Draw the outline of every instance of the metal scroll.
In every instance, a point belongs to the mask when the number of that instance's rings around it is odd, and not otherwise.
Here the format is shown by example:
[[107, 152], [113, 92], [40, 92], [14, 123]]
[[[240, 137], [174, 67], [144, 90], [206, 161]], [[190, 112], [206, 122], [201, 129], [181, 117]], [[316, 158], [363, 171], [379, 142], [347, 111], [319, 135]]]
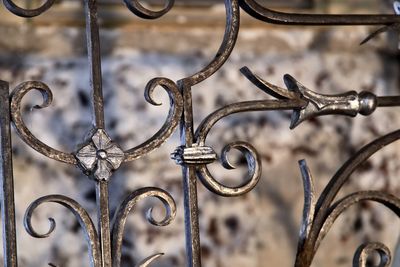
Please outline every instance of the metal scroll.
[[[245, 67], [240, 70], [256, 87], [276, 99], [240, 102], [228, 105], [217, 110], [205, 118], [195, 130], [193, 121], [192, 87], [209, 78], [223, 66], [234, 48], [239, 33], [241, 9], [257, 19], [267, 23], [291, 25], [383, 25], [385, 29], [396, 28], [400, 22], [400, 17], [396, 15], [349, 15], [295, 14], [278, 12], [262, 6], [254, 0], [225, 0], [226, 18], [225, 35], [215, 57], [203, 68], [191, 75], [175, 82], [163, 77], [151, 79], [144, 90], [146, 101], [153, 105], [159, 105], [153, 98], [154, 89], [161, 87], [168, 93], [170, 101], [169, 114], [163, 126], [149, 140], [133, 148], [124, 150], [110, 138], [105, 127], [99, 31], [96, 0], [84, 0], [85, 11], [88, 61], [90, 68], [90, 79], [93, 122], [89, 137], [77, 151], [67, 152], [56, 150], [34, 136], [22, 119], [21, 102], [28, 91], [37, 90], [42, 94], [44, 102], [34, 108], [46, 108], [52, 103], [53, 97], [51, 89], [41, 81], [27, 81], [16, 87], [10, 94], [7, 82], [0, 82], [1, 169], [0, 176], [4, 250], [4, 266], [17, 267], [17, 254], [15, 222], [15, 214], [10, 127], [12, 123], [23, 142], [48, 158], [79, 167], [91, 180], [96, 190], [97, 222], [93, 221], [89, 214], [78, 202], [63, 195], [48, 195], [35, 200], [27, 209], [24, 221], [25, 227], [29, 234], [37, 238], [47, 238], [56, 227], [55, 219], [49, 218], [49, 231], [40, 234], [32, 224], [31, 219], [37, 207], [52, 202], [63, 206], [73, 213], [84, 231], [92, 267], [117, 267], [121, 265], [121, 248], [127, 216], [134, 211], [138, 202], [145, 198], [153, 197], [161, 201], [167, 213], [160, 222], [154, 219], [149, 209], [146, 220], [157, 226], [165, 226], [172, 222], [176, 213], [176, 205], [171, 195], [162, 189], [150, 187], [137, 189], [125, 198], [115, 213], [114, 219], [110, 221], [108, 182], [123, 163], [138, 159], [161, 146], [180, 125], [182, 142], [171, 156], [182, 169], [183, 178], [187, 265], [193, 267], [201, 266], [198, 202], [197, 197], [197, 181], [201, 182], [213, 193], [226, 197], [235, 197], [246, 193], [256, 187], [262, 172], [261, 160], [256, 149], [248, 142], [238, 141], [226, 145], [220, 156], [207, 143], [207, 136], [214, 125], [224, 117], [240, 112], [279, 110], [292, 110], [291, 129], [317, 116], [336, 115], [355, 116], [359, 114], [368, 116], [381, 106], [400, 106], [400, 96], [377, 96], [369, 92], [345, 92], [339, 95], [322, 95], [308, 88], [288, 74], [284, 78], [286, 89], [276, 86], [264, 80]], [[333, 223], [344, 210], [358, 202], [368, 200], [381, 203], [400, 217], [400, 199], [390, 194], [374, 191], [357, 192], [335, 201], [336, 195], [358, 166], [383, 147], [391, 144], [400, 138], [399, 130], [381, 137], [362, 148], [339, 169], [318, 198], [315, 193], [311, 172], [304, 161], [299, 162], [304, 186], [304, 209], [295, 267], [309, 267], [317, 250]], [[234, 168], [227, 156], [232, 149], [240, 151], [246, 159], [248, 172], [243, 183], [236, 186], [227, 186], [219, 182], [209, 171], [207, 165], [219, 159], [226, 169]], [[391, 259], [390, 250], [381, 243], [362, 244], [355, 254], [353, 267], [367, 266], [366, 259], [373, 251], [380, 255], [380, 266], [389, 266]], [[164, 8], [158, 11], [149, 10], [137, 0], [124, 0], [128, 9], [143, 19], [156, 19], [166, 14], [174, 5], [174, 0], [165, 0]], [[22, 8], [11, 0], [3, 0], [5, 7], [17, 16], [32, 18], [45, 12], [54, 4], [55, 0], [47, 0], [38, 8], [29, 10]], [[140, 262], [138, 266], [148, 266], [163, 254], [159, 253], [148, 257]]]

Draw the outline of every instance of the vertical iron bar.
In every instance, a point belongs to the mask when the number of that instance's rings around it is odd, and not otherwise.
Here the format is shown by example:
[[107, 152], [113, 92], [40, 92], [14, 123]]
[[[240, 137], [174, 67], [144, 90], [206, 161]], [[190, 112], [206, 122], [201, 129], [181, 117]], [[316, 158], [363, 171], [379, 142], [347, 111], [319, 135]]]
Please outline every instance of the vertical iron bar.
[[104, 129], [104, 105], [102, 89], [101, 57], [100, 52], [100, 44], [99, 31], [97, 17], [97, 4], [96, 0], [85, 0], [86, 20], [86, 27], [87, 43], [88, 57], [91, 76], [90, 81], [92, 92], [93, 106], [93, 110], [95, 127]]
[[199, 230], [198, 209], [197, 188], [197, 183], [195, 171], [195, 167], [189, 167], [183, 166], [183, 175], [184, 197], [185, 221], [186, 247], [187, 253], [187, 266], [194, 267], [201, 267], [200, 237]]
[[[185, 227], [187, 258], [187, 266], [192, 267], [201, 267], [200, 235], [199, 232], [199, 220], [197, 192], [197, 180], [194, 166], [182, 166], [183, 178], [184, 205]], [[186, 84], [183, 80], [180, 85], [184, 100], [184, 110], [183, 119], [181, 122], [181, 142], [183, 146], [190, 147], [193, 145], [194, 138], [193, 123], [193, 113], [192, 100], [191, 87]]]
[[[86, 18], [86, 27], [88, 58], [91, 76], [90, 79], [91, 91], [93, 102], [94, 126], [97, 129], [105, 129], [104, 114], [104, 105], [102, 87], [101, 59], [100, 50], [100, 43], [99, 30], [97, 18], [97, 0], [85, 0]], [[96, 181], [96, 200], [98, 211], [98, 231], [100, 239], [101, 255], [101, 267], [111, 267], [111, 249], [110, 226], [109, 204], [108, 187], [108, 181]]]
[[96, 181], [96, 199], [98, 210], [98, 225], [99, 229], [98, 230], [100, 239], [101, 253], [102, 263], [101, 267], [111, 267], [111, 254], [110, 223], [109, 208], [108, 185], [108, 181]]
[[9, 91], [8, 82], [0, 81], [0, 136], [1, 147], [0, 156], [1, 161], [0, 170], [1, 200], [1, 212], [3, 227], [3, 239], [4, 261], [4, 267], [16, 267], [17, 265], [16, 227], [15, 222], [15, 213], [14, 190], [13, 178], [12, 155], [11, 133], [10, 128], [10, 114]]

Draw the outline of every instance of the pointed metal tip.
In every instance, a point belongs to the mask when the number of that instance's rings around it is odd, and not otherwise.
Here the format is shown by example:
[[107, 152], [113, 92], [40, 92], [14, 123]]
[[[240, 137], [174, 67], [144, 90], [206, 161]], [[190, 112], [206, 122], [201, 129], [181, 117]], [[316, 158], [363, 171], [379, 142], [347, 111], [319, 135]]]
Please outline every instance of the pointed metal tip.
[[370, 40], [374, 37], [370, 35], [368, 36], [358, 44], [361, 46], [365, 44], [370, 41]]
[[379, 28], [373, 32], [368, 35], [360, 44], [361, 45], [362, 45], [368, 42], [376, 37], [381, 34], [390, 30], [395, 29], [399, 26], [398, 25], [397, 23], [392, 23], [394, 24], [387, 25], [380, 28]]
[[290, 130], [294, 130], [299, 124], [295, 122], [292, 121], [290, 124], [289, 128]]
[[240, 72], [251, 82], [254, 83], [257, 79], [258, 81], [258, 77], [246, 66], [242, 66], [244, 67], [240, 68]]
[[311, 175], [311, 174], [306, 161], [305, 159], [302, 159], [298, 161], [298, 162], [302, 176], [304, 177], [302, 178], [310, 177]]
[[284, 80], [288, 79], [295, 80], [295, 78], [289, 74], [287, 73], [285, 74], [284, 74], [283, 78]]
[[297, 81], [294, 77], [288, 74], [285, 74], [283, 78], [285, 84], [289, 91], [293, 91], [298, 92], [299, 90], [298, 86]]
[[302, 167], [307, 167], [307, 163], [305, 159], [302, 159], [298, 161], [299, 166]]
[[250, 72], [252, 71], [246, 66], [242, 66], [244, 67], [240, 68], [240, 72], [243, 74]]
[[359, 46], [361, 46], [368, 42], [369, 38], [367, 38], [365, 39], [359, 43]]
[[138, 267], [149, 267], [151, 263], [160, 257], [164, 255], [164, 253], [158, 253], [148, 257], [142, 261], [137, 265], [135, 266]]
[[[310, 170], [305, 159], [302, 159], [298, 161], [298, 162], [300, 169], [301, 174], [305, 185], [306, 192], [310, 192], [313, 193], [314, 191], [314, 187], [312, 175]], [[306, 193], [305, 196], [307, 195]]]
[[297, 110], [293, 110], [292, 117], [291, 115], [291, 120], [289, 128], [292, 130], [296, 128], [302, 121], [300, 117], [301, 116], [300, 111]]

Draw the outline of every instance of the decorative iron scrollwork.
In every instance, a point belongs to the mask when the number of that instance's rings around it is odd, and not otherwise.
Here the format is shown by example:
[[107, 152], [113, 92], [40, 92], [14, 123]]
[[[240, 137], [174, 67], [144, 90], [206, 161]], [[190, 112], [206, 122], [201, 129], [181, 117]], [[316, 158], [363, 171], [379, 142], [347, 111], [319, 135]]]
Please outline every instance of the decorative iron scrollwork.
[[[400, 131], [396, 131], [377, 139], [365, 146], [346, 162], [342, 166], [336, 173], [324, 189], [319, 198], [315, 198], [313, 182], [310, 172], [307, 167], [305, 161], [300, 161], [300, 167], [303, 178], [305, 201], [303, 212], [303, 216], [295, 267], [310, 266], [320, 244], [337, 218], [349, 207], [359, 202], [368, 200], [380, 203], [384, 205], [391, 210], [398, 216], [400, 216], [400, 199], [388, 193], [375, 191], [364, 191], [351, 194], [335, 202], [334, 201], [335, 197], [354, 171], [364, 162], [370, 157], [384, 147], [400, 139]], [[390, 252], [383, 244], [373, 243], [366, 246], [369, 248], [376, 248], [381, 256], [381, 266], [388, 266], [390, 259]], [[356, 252], [354, 263], [354, 267], [365, 266], [366, 255], [372, 251], [372, 249], [361, 249]]]
[[41, 141], [36, 138], [29, 130], [26, 126], [22, 118], [21, 109], [21, 105], [23, 97], [29, 92], [33, 90], [37, 90], [42, 94], [43, 98], [43, 103], [39, 105], [34, 106], [35, 109], [40, 109], [48, 107], [52, 103], [53, 99], [53, 95], [51, 91], [47, 85], [41, 82], [33, 81], [25, 82], [21, 84], [15, 88], [11, 95], [10, 107], [11, 111], [11, 118], [17, 132], [23, 141], [31, 147], [43, 155], [48, 157], [65, 163], [72, 164], [77, 164], [75, 157], [71, 154], [59, 151], [45, 144]]
[[[85, 10], [88, 59], [90, 70], [90, 84], [93, 121], [91, 138], [75, 153], [66, 153], [53, 148], [36, 138], [25, 125], [21, 112], [21, 103], [24, 96], [34, 89], [43, 95], [43, 103], [34, 108], [46, 108], [52, 103], [53, 95], [48, 86], [40, 81], [25, 82], [16, 87], [9, 97], [8, 84], [0, 82], [0, 100], [1, 160], [0, 177], [3, 226], [5, 245], [4, 266], [17, 267], [13, 179], [12, 174], [10, 118], [21, 139], [29, 146], [49, 158], [81, 167], [86, 175], [92, 177], [96, 192], [96, 203], [98, 211], [98, 225], [97, 229], [86, 210], [74, 200], [62, 195], [48, 195], [35, 200], [27, 209], [24, 220], [25, 227], [29, 234], [38, 238], [48, 237], [55, 229], [55, 221], [51, 217], [49, 231], [43, 234], [36, 231], [31, 222], [33, 214], [40, 205], [51, 202], [59, 204], [69, 209], [75, 216], [85, 233], [92, 267], [119, 267], [121, 263], [121, 252], [125, 226], [128, 215], [135, 210], [138, 202], [145, 198], [154, 197], [161, 201], [166, 211], [164, 218], [158, 221], [153, 218], [151, 208], [147, 213], [147, 221], [156, 226], [165, 226], [172, 222], [176, 214], [176, 205], [171, 195], [162, 189], [151, 187], [137, 189], [125, 198], [110, 223], [108, 182], [112, 174], [124, 162], [136, 160], [161, 146], [173, 133], [180, 123], [182, 142], [171, 156], [182, 167], [183, 175], [185, 226], [187, 242], [187, 266], [201, 267], [198, 200], [197, 195], [197, 178], [211, 191], [221, 196], [232, 197], [247, 193], [255, 188], [261, 177], [262, 169], [260, 157], [254, 147], [247, 142], [239, 141], [226, 145], [219, 158], [223, 167], [234, 169], [228, 158], [229, 150], [238, 149], [246, 159], [248, 173], [244, 183], [235, 187], [228, 187], [217, 181], [208, 170], [208, 165], [219, 159], [213, 148], [206, 145], [207, 136], [213, 126], [223, 118], [237, 113], [253, 111], [293, 110], [290, 129], [305, 121], [318, 116], [335, 114], [353, 116], [358, 114], [369, 115], [378, 107], [400, 106], [400, 96], [377, 96], [368, 92], [359, 93], [352, 91], [337, 95], [322, 95], [307, 88], [290, 75], [285, 75], [284, 80], [287, 88], [281, 88], [264, 80], [245, 67], [240, 70], [254, 85], [276, 99], [271, 99], [233, 103], [214, 111], [202, 121], [195, 132], [193, 116], [192, 87], [209, 78], [225, 64], [234, 49], [239, 32], [241, 8], [255, 18], [269, 23], [291, 25], [384, 25], [364, 41], [365, 42], [382, 32], [399, 27], [400, 17], [396, 15], [345, 15], [293, 14], [275, 11], [262, 6], [254, 0], [225, 0], [226, 18], [225, 34], [217, 54], [207, 65], [191, 75], [183, 78], [176, 82], [160, 77], [150, 80], [144, 91], [146, 101], [153, 105], [161, 105], [154, 100], [154, 90], [160, 86], [169, 94], [170, 109], [166, 120], [158, 132], [142, 144], [125, 151], [112, 141], [106, 132], [104, 112], [99, 31], [96, 0], [84, 0]], [[307, 267], [311, 265], [316, 251], [337, 218], [350, 206], [365, 200], [381, 203], [400, 217], [400, 199], [387, 193], [374, 191], [355, 192], [335, 202], [336, 195], [354, 171], [373, 154], [400, 138], [400, 129], [375, 140], [361, 149], [338, 170], [317, 199], [312, 178], [305, 161], [300, 161], [304, 192], [304, 206], [295, 267]], [[366, 258], [376, 251], [380, 257], [380, 266], [390, 266], [391, 254], [388, 248], [380, 243], [362, 244], [354, 255], [353, 267], [367, 267]], [[166, 14], [174, 5], [175, 0], [165, 0], [165, 7], [158, 11], [153, 11], [145, 7], [137, 0], [124, 0], [128, 9], [141, 18], [156, 19]], [[37, 9], [23, 9], [12, 0], [3, 0], [5, 7], [13, 13], [22, 17], [35, 17], [46, 11], [54, 4], [55, 0], [47, 0]], [[141, 261], [137, 266], [145, 267], [164, 254], [157, 253]], [[398, 14], [399, 4], [395, 1], [395, 9]]]
[[[25, 214], [24, 221], [25, 228], [32, 237], [39, 238], [46, 238], [55, 230], [56, 224], [54, 218], [49, 218], [50, 228], [48, 232], [43, 234], [38, 233], [34, 228], [31, 221], [35, 211], [41, 204], [53, 202], [57, 203], [69, 209], [75, 215], [84, 231], [88, 245], [90, 258], [90, 266], [95, 267], [103, 266], [102, 261], [102, 253], [104, 253], [101, 249], [100, 240], [93, 222], [85, 209], [77, 202], [65, 196], [59, 195], [48, 195], [35, 200], [28, 208]], [[166, 214], [164, 219], [160, 221], [156, 221], [152, 216], [152, 208], [149, 209], [146, 216], [148, 221], [155, 226], [166, 226], [173, 220], [176, 214], [176, 205], [170, 194], [161, 189], [148, 187], [150, 188], [142, 188], [132, 193], [124, 200], [119, 208], [113, 221], [113, 242], [112, 249], [113, 261], [112, 266], [119, 267], [121, 263], [121, 253], [124, 228], [128, 214], [132, 211], [140, 200], [150, 197], [155, 197], [162, 201], [166, 210]], [[145, 267], [164, 254], [159, 253], [149, 257], [140, 262], [137, 267]]]
[[211, 174], [208, 169], [206, 165], [198, 166], [197, 173], [200, 179], [205, 186], [211, 191], [217, 194], [222, 196], [229, 197], [239, 196], [249, 192], [256, 186], [261, 177], [262, 168], [261, 167], [261, 160], [254, 147], [248, 143], [244, 142], [234, 142], [224, 147], [222, 151], [221, 161], [223, 166], [228, 169], [233, 169], [236, 167], [228, 160], [228, 152], [232, 149], [237, 149], [245, 156], [247, 164], [248, 172], [247, 176], [244, 183], [236, 187], [229, 187], [222, 184], [215, 179]]
[[46, 11], [54, 4], [56, 0], [45, 0], [45, 2], [39, 7], [35, 9], [27, 9], [19, 7], [13, 0], [3, 0], [3, 2], [6, 8], [10, 11], [16, 15], [21, 17], [30, 18], [38, 16]]
[[[84, 230], [88, 244], [91, 264], [92, 267], [102, 267], [121, 266], [121, 250], [123, 232], [127, 215], [136, 205], [139, 200], [148, 197], [155, 197], [162, 201], [167, 212], [164, 220], [156, 221], [151, 215], [150, 209], [147, 217], [149, 222], [157, 226], [166, 226], [174, 219], [176, 212], [176, 206], [172, 197], [166, 192], [157, 188], [141, 188], [129, 195], [116, 213], [111, 232], [108, 192], [108, 181], [114, 171], [118, 169], [123, 162], [135, 160], [159, 147], [173, 134], [179, 123], [183, 109], [183, 99], [180, 91], [174, 82], [166, 78], [155, 78], [149, 81], [145, 89], [145, 98], [151, 105], [161, 105], [154, 100], [154, 91], [159, 86], [163, 87], [169, 95], [170, 101], [170, 110], [166, 121], [159, 131], [152, 137], [140, 145], [125, 151], [112, 141], [105, 129], [104, 108], [102, 86], [99, 32], [97, 17], [97, 0], [85, 0], [87, 43], [88, 56], [90, 69], [90, 79], [92, 102], [93, 125], [91, 137], [76, 153], [66, 153], [55, 149], [38, 140], [29, 130], [22, 119], [21, 108], [22, 99], [31, 90], [38, 90], [43, 95], [43, 103], [34, 107], [38, 109], [47, 107], [52, 103], [53, 97], [52, 92], [46, 84], [36, 81], [25, 82], [18, 86], [12, 93], [9, 100], [2, 99], [2, 103], [10, 103], [10, 116], [17, 132], [25, 143], [43, 155], [55, 160], [81, 167], [86, 175], [94, 178], [98, 213], [98, 227], [97, 230], [86, 210], [75, 201], [65, 196], [59, 195], [50, 195], [40, 198], [32, 203], [27, 210], [25, 217], [25, 228], [33, 237], [42, 238], [48, 237], [55, 228], [55, 221], [50, 217], [50, 230], [44, 234], [37, 233], [31, 223], [32, 215], [38, 206], [47, 202], [53, 202], [63, 205], [73, 212]], [[54, 2], [53, 0], [46, 1], [41, 7], [31, 10], [19, 8], [12, 0], [4, 0], [5, 6], [16, 15], [24, 17], [32, 17], [37, 16], [49, 9]], [[154, 12], [146, 9], [137, 0], [127, 1], [126, 3], [130, 10], [141, 17], [150, 18], [156, 18], [162, 16], [172, 7], [174, 0], [168, 0], [166, 8], [158, 12]], [[16, 252], [8, 249], [5, 257], [5, 266], [16, 267]], [[144, 267], [148, 266], [163, 254], [156, 254], [141, 261], [137, 266]], [[14, 227], [9, 236], [15, 238], [15, 222], [11, 220], [6, 222], [7, 228]], [[13, 208], [15, 203], [11, 202], [6, 204]], [[1, 129], [7, 126], [2, 120]], [[7, 179], [12, 179], [8, 174]], [[6, 264], [11, 261], [11, 265]]]
[[124, 0], [125, 3], [129, 10], [138, 16], [145, 19], [156, 19], [166, 14], [173, 7], [175, 0], [166, 0], [166, 4], [164, 8], [161, 10], [157, 11], [153, 11], [146, 8], [138, 1], [140, 0]]
[[[176, 205], [170, 194], [163, 190], [156, 188], [142, 188], [132, 193], [125, 199], [117, 210], [113, 221], [112, 240], [112, 248], [113, 262], [112, 266], [117, 267], [121, 266], [121, 257], [123, 234], [127, 217], [131, 211], [133, 211], [140, 200], [150, 197], [154, 197], [161, 200], [166, 210], [165, 218], [160, 221], [155, 220], [152, 215], [152, 207], [147, 211], [146, 216], [147, 220], [152, 224], [156, 226], [165, 226], [171, 223], [171, 221], [175, 218], [176, 212]], [[164, 254], [156, 254], [142, 261], [138, 266], [148, 266], [153, 261]]]
[[124, 152], [125, 154], [125, 161], [132, 161], [137, 159], [147, 154], [161, 146], [173, 133], [176, 129], [179, 123], [183, 110], [183, 98], [180, 92], [178, 86], [174, 82], [169, 79], [165, 78], [153, 78], [147, 85], [145, 89], [145, 98], [147, 102], [153, 105], [157, 106], [162, 105], [155, 101], [153, 95], [154, 92], [157, 87], [160, 86], [168, 93], [170, 100], [170, 109], [166, 120], [161, 129], [145, 142], [139, 145]]
[[50, 228], [48, 232], [44, 234], [41, 234], [35, 231], [31, 221], [33, 213], [35, 212], [36, 208], [45, 203], [54, 202], [52, 203], [57, 203], [67, 208], [74, 214], [81, 226], [84, 231], [88, 245], [89, 253], [90, 257], [90, 266], [95, 267], [101, 266], [101, 252], [99, 240], [96, 229], [89, 215], [83, 207], [78, 203], [72, 199], [65, 196], [59, 195], [50, 195], [48, 196], [42, 197], [34, 201], [28, 208], [25, 214], [24, 220], [24, 224], [27, 231], [31, 236], [38, 238], [45, 238], [49, 236], [54, 230], [56, 226], [55, 220], [53, 218], [49, 218]]

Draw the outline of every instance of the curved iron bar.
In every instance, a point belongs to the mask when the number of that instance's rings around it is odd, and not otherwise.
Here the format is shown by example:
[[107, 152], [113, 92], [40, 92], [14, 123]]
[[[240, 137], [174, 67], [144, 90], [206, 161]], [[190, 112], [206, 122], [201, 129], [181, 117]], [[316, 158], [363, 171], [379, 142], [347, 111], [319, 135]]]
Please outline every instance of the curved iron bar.
[[[379, 202], [387, 206], [393, 211], [400, 216], [400, 200], [395, 197], [388, 194], [377, 192], [359, 192], [349, 196], [342, 200], [332, 204], [338, 192], [356, 169], [371, 156], [384, 147], [400, 139], [400, 129], [375, 140], [362, 148], [343, 165], [332, 178], [319, 197], [317, 202], [313, 201], [306, 201], [303, 214], [307, 214], [307, 216], [303, 216], [303, 220], [301, 229], [307, 229], [307, 231], [300, 231], [300, 238], [297, 257], [296, 258], [296, 267], [305, 266], [309, 266], [311, 263], [320, 243], [339, 214], [350, 205], [363, 200], [370, 200]], [[305, 191], [305, 198], [314, 194], [311, 175], [304, 161], [300, 161], [300, 166], [304, 182], [312, 186], [306, 186], [310, 189]]]
[[35, 81], [29, 81], [21, 84], [16, 87], [11, 94], [10, 109], [11, 107], [11, 118], [14, 126], [18, 134], [23, 141], [29, 146], [34, 149], [41, 154], [52, 159], [66, 163], [71, 164], [78, 164], [74, 156], [74, 155], [57, 150], [45, 144], [36, 138], [26, 126], [22, 118], [21, 109], [22, 100], [25, 95], [29, 92], [33, 90], [39, 91], [42, 95], [43, 99], [43, 103], [39, 105], [36, 105], [32, 108], [39, 109], [46, 108], [52, 103], [53, 99], [53, 95], [51, 91], [47, 85], [41, 82]]
[[[135, 208], [140, 200], [150, 197], [154, 197], [158, 199], [163, 203], [166, 210], [166, 215], [160, 222], [153, 218], [152, 213], [153, 208], [151, 208], [147, 211], [146, 216], [147, 220], [152, 224], [156, 226], [166, 226], [176, 217], [176, 205], [174, 200], [170, 194], [162, 189], [151, 187], [137, 189], [127, 197], [125, 199], [117, 210], [113, 219], [112, 238], [112, 253], [113, 261], [112, 266], [117, 267], [121, 266], [121, 255], [123, 238], [123, 234], [127, 218], [130, 212], [135, 209]], [[146, 266], [162, 254], [156, 254], [142, 261], [143, 266]]]
[[[296, 257], [296, 267], [310, 266], [313, 258], [317, 251], [320, 244], [329, 231], [336, 220], [343, 212], [353, 205], [363, 201], [371, 201], [380, 203], [384, 205], [392, 211], [398, 216], [400, 216], [400, 199], [392, 195], [377, 191], [362, 191], [351, 194], [336, 202], [330, 207], [326, 214], [323, 225], [319, 232], [316, 233], [312, 231], [311, 232], [318, 235], [318, 239], [313, 248], [309, 248], [299, 247], [302, 249]], [[372, 252], [377, 251], [381, 257], [381, 262], [379, 266], [390, 266], [391, 254], [389, 249], [384, 245], [380, 243], [363, 244], [355, 253], [353, 264], [354, 267], [362, 267], [366, 266], [366, 259]], [[304, 228], [306, 224], [310, 227], [310, 221], [303, 221], [302, 226]], [[306, 249], [312, 249], [310, 251]]]
[[[227, 158], [227, 153], [231, 148], [235, 148], [241, 151], [246, 157], [249, 170], [247, 182], [244, 184], [236, 188], [232, 188], [224, 186], [217, 181], [209, 172], [206, 165], [202, 165], [198, 166], [197, 170], [199, 177], [205, 186], [213, 192], [223, 196], [235, 196], [243, 194], [254, 188], [261, 176], [261, 161], [255, 149], [250, 144], [243, 142], [237, 142], [230, 144], [224, 148], [221, 159], [224, 167], [230, 169], [234, 168], [229, 162]], [[291, 99], [289, 100], [273, 100], [251, 101], [235, 103], [222, 108], [209, 115], [199, 126], [195, 134], [196, 140], [199, 146], [204, 146], [207, 135], [213, 126], [221, 119], [229, 115], [241, 112], [275, 110], [289, 110], [302, 107], [305, 102], [301, 99]]]
[[192, 75], [184, 78], [179, 81], [178, 84], [184, 84], [188, 88], [197, 84], [200, 83], [214, 74], [217, 70], [221, 68], [228, 59], [235, 46], [238, 35], [240, 24], [240, 10], [238, 0], [225, 0], [226, 18], [226, 24], [224, 37], [219, 49], [216, 55], [212, 61], [205, 67], [203, 69]]
[[314, 253], [316, 252], [320, 244], [329, 231], [333, 224], [339, 216], [341, 214], [351, 206], [362, 201], [366, 201], [367, 200], [380, 203], [384, 205], [400, 217], [400, 199], [390, 194], [382, 192], [376, 191], [362, 191], [351, 194], [332, 204], [332, 205], [326, 213], [324, 222], [315, 245], [314, 249]]
[[169, 12], [174, 5], [175, 0], [165, 0], [165, 4], [164, 8], [158, 11], [153, 11], [146, 8], [137, 0], [124, 0], [125, 3], [129, 10], [139, 17], [146, 19], [155, 19], [159, 18]]
[[254, 111], [267, 111], [286, 110], [290, 110], [303, 107], [307, 103], [302, 99], [290, 99], [288, 100], [263, 100], [247, 101], [230, 104], [224, 107], [217, 110], [208, 116], [202, 121], [197, 130], [195, 135], [196, 139], [199, 144], [204, 144], [207, 136], [212, 127], [221, 119], [230, 115], [238, 113]]
[[300, 251], [304, 250], [304, 246], [309, 236], [313, 222], [315, 213], [315, 206], [316, 202], [315, 189], [313, 179], [310, 171], [308, 168], [305, 160], [299, 161], [299, 165], [302, 177], [304, 195], [304, 199], [303, 214], [301, 226], [299, 234], [298, 247], [296, 259], [300, 257]]
[[[329, 208], [339, 191], [343, 186], [353, 172], [364, 162], [374, 154], [386, 146], [400, 139], [400, 130], [398, 130], [393, 132], [379, 138], [368, 144], [361, 149], [345, 163], [343, 165], [336, 173], [325, 188], [321, 194], [316, 204], [316, 208], [315, 221], [313, 226], [313, 230], [321, 229], [323, 224], [324, 219], [326, 216], [325, 214]], [[311, 238], [316, 240], [315, 236]]]
[[42, 204], [51, 202], [60, 204], [68, 209], [74, 214], [83, 230], [84, 230], [85, 236], [88, 246], [90, 257], [90, 263], [92, 267], [101, 267], [101, 253], [99, 239], [97, 234], [96, 229], [89, 215], [85, 209], [78, 203], [74, 200], [65, 196], [61, 195], [49, 195], [40, 198], [34, 201], [27, 209], [24, 218], [24, 224], [25, 228], [29, 234], [33, 237], [40, 238], [45, 238], [49, 236], [54, 230], [56, 226], [55, 220], [53, 218], [49, 218], [50, 224], [50, 228], [48, 232], [43, 234], [38, 233], [34, 228], [32, 224], [32, 217], [36, 209]]
[[197, 167], [197, 173], [200, 179], [205, 186], [211, 191], [219, 195], [227, 197], [233, 197], [242, 195], [252, 190], [256, 186], [259, 181], [261, 177], [262, 169], [261, 160], [256, 150], [253, 146], [248, 143], [244, 142], [235, 142], [225, 146], [222, 152], [221, 161], [223, 166], [228, 169], [233, 169], [236, 167], [230, 163], [227, 155], [229, 151], [233, 148], [238, 150], [245, 156], [248, 168], [248, 172], [247, 177], [243, 183], [239, 186], [233, 187], [226, 186], [216, 180], [209, 171], [206, 164]]
[[274, 24], [293, 25], [308, 25], [312, 26], [331, 25], [389, 25], [397, 23], [400, 23], [400, 17], [396, 15], [342, 15], [320, 14], [302, 14], [279, 12], [262, 6], [254, 0], [239, 0], [241, 8], [253, 17], [259, 20]]
[[148, 102], [153, 105], [157, 106], [162, 104], [156, 102], [153, 95], [154, 91], [157, 86], [162, 86], [167, 92], [169, 96], [170, 100], [170, 108], [168, 116], [165, 122], [159, 131], [153, 136], [141, 145], [135, 147], [124, 152], [125, 153], [125, 157], [124, 161], [131, 161], [141, 157], [142, 156], [149, 153], [162, 145], [173, 133], [177, 127], [179, 123], [183, 110], [183, 99], [181, 94], [176, 84], [172, 81], [166, 78], [153, 78], [147, 85], [145, 89], [145, 97]]
[[15, 4], [13, 0], [3, 0], [3, 2], [5, 6], [9, 11], [18, 16], [27, 18], [31, 18], [39, 15], [43, 13], [49, 9], [55, 2], [57, 0], [46, 0], [40, 7], [33, 9], [28, 9], [22, 8], [16, 4]]

